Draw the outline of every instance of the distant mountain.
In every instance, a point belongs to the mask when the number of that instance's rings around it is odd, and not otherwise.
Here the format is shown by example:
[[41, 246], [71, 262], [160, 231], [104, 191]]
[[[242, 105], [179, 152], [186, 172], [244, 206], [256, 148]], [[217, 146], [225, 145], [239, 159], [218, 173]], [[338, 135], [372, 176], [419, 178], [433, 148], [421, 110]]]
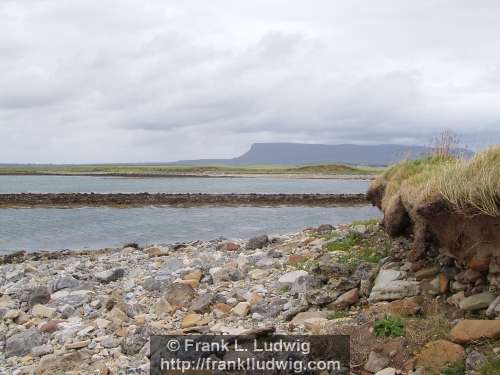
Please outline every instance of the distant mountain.
[[[358, 145], [348, 144], [334, 145], [291, 143], [256, 143], [251, 146], [250, 150], [238, 157], [230, 159], [214, 159], [182, 160], [174, 163], [178, 164], [203, 165], [215, 164], [236, 165], [259, 165], [264, 164], [289, 165], [325, 164], [330, 163], [356, 165], [381, 166], [389, 165], [404, 159], [415, 159], [431, 152], [433, 148], [420, 146], [410, 146], [389, 144], [377, 145]], [[474, 154], [470, 150], [458, 149], [454, 153], [469, 157]]]

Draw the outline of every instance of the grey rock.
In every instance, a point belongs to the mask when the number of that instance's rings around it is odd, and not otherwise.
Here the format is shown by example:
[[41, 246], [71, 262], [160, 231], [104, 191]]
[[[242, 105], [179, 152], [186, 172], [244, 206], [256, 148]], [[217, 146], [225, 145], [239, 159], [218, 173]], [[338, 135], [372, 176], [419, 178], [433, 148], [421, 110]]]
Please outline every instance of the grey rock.
[[31, 309], [34, 305], [39, 304], [47, 304], [50, 299], [50, 293], [47, 287], [40, 286], [35, 288], [28, 291], [28, 305]]
[[467, 297], [460, 302], [459, 306], [461, 310], [467, 311], [471, 311], [483, 309], [488, 308], [493, 301], [497, 298], [490, 292], [485, 292], [483, 293], [477, 294]]
[[268, 303], [264, 302], [259, 303], [255, 305], [251, 306], [251, 310], [252, 314], [258, 314], [267, 318], [274, 318], [283, 312], [283, 308], [287, 301], [286, 299], [278, 298], [273, 298]]
[[53, 348], [50, 344], [46, 344], [44, 345], [36, 346], [32, 348], [31, 349], [31, 354], [35, 357], [41, 357], [45, 355], [53, 353], [54, 349]]
[[82, 306], [86, 303], [90, 302], [91, 298], [91, 292], [87, 290], [81, 290], [72, 292], [68, 295], [62, 296], [54, 300], [54, 304], [56, 304], [59, 308], [60, 311], [64, 305], [69, 305], [74, 308], [77, 308]]
[[314, 275], [305, 275], [307, 276], [302, 276], [297, 279], [292, 285], [290, 289], [290, 294], [296, 297], [300, 295], [300, 294], [304, 294], [310, 291], [321, 288], [324, 284], [321, 278]]
[[60, 308], [61, 316], [64, 319], [66, 319], [74, 315], [76, 311], [74, 307], [70, 305], [64, 305]]
[[245, 275], [241, 270], [234, 267], [218, 267], [210, 269], [210, 274], [212, 277], [213, 283], [216, 284], [226, 281], [236, 281], [244, 279]]
[[275, 262], [276, 261], [271, 258], [270, 258], [264, 257], [266, 258], [259, 259], [255, 264], [256, 267], [261, 268], [270, 268], [274, 266]]
[[419, 287], [419, 283], [411, 281], [403, 280], [393, 282], [389, 285], [382, 289], [377, 289], [374, 287], [370, 293], [369, 302], [386, 301], [402, 299], [402, 298], [415, 296], [420, 293]]
[[212, 293], [205, 293], [195, 298], [192, 302], [189, 309], [192, 311], [199, 313], [203, 313], [209, 311], [209, 307], [214, 303], [215, 299], [215, 295]]
[[143, 284], [143, 288], [148, 291], [152, 292], [155, 291], [159, 291], [163, 289], [166, 284], [168, 284], [171, 280], [152, 277], [149, 277], [144, 280]]
[[115, 338], [112, 336], [107, 336], [100, 341], [101, 345], [105, 348], [114, 348], [120, 345], [120, 340]]
[[316, 230], [317, 233], [320, 234], [328, 234], [332, 232], [335, 228], [330, 224], [321, 224]]
[[326, 254], [318, 259], [318, 265], [319, 273], [327, 277], [333, 277], [348, 276], [350, 273], [350, 269], [349, 265], [340, 263], [330, 254]]
[[80, 282], [76, 279], [70, 275], [66, 275], [57, 278], [50, 282], [48, 288], [51, 293], [53, 293], [59, 290], [65, 289], [68, 288], [76, 288], [79, 286]]
[[466, 370], [469, 371], [473, 371], [478, 370], [485, 365], [488, 361], [485, 355], [480, 352], [473, 350], [467, 355], [466, 362]]
[[404, 275], [402, 271], [388, 269], [380, 271], [375, 281], [369, 297], [369, 302], [374, 302], [388, 300], [396, 300], [417, 295], [420, 291], [418, 281], [400, 280]]
[[[140, 352], [143, 347], [148, 343], [148, 337], [144, 333], [144, 329], [139, 329], [133, 334], [126, 337], [124, 339], [121, 343], [122, 352], [126, 355], [134, 355]], [[149, 344], [148, 349], [149, 351]]]
[[135, 303], [131, 304], [128, 304], [126, 310], [127, 315], [131, 318], [133, 318], [138, 315], [145, 313], [146, 309], [145, 310], [144, 306], [139, 303]]
[[309, 275], [307, 271], [301, 270], [295, 270], [297, 271], [292, 271], [285, 274], [280, 277], [278, 281], [281, 285], [288, 286], [292, 286], [300, 277], [304, 277]]
[[96, 274], [95, 277], [99, 282], [106, 284], [117, 280], [124, 277], [125, 275], [125, 269], [121, 268], [114, 268], [116, 269], [107, 270]]
[[489, 318], [490, 317], [500, 316], [500, 294], [489, 306], [486, 312], [486, 314]]
[[273, 258], [282, 258], [284, 256], [282, 252], [275, 249], [272, 249], [268, 251], [267, 256]]
[[364, 366], [364, 369], [370, 372], [375, 373], [385, 368], [386, 368], [390, 361], [389, 358], [386, 357], [382, 354], [381, 354], [374, 351], [370, 352], [369, 357], [367, 362]]
[[170, 257], [162, 266], [161, 270], [159, 272], [160, 274], [165, 275], [170, 275], [174, 273], [177, 273], [181, 271], [185, 268], [184, 262], [180, 258]]
[[32, 348], [44, 344], [45, 339], [42, 333], [35, 328], [30, 329], [25, 331], [14, 335], [10, 337], [6, 340], [5, 347], [5, 353], [6, 357], [19, 356], [23, 356], [29, 354]]
[[262, 236], [257, 236], [250, 239], [249, 240], [246, 246], [247, 249], [252, 250], [259, 249], [263, 248], [268, 245], [269, 241], [269, 239], [267, 235], [260, 235]]

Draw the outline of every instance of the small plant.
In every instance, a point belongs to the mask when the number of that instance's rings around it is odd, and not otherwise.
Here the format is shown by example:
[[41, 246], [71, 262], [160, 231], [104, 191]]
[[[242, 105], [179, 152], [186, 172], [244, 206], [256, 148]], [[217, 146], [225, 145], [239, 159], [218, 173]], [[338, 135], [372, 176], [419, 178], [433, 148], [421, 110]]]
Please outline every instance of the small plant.
[[286, 285], [282, 287], [279, 289], [280, 294], [281, 293], [285, 293], [289, 292], [290, 288], [288, 285]]
[[328, 244], [327, 247], [329, 251], [348, 251], [354, 246], [360, 243], [361, 237], [359, 234], [355, 233], [349, 233], [345, 238], [337, 240]]
[[464, 362], [460, 361], [448, 365], [448, 366], [441, 371], [445, 375], [464, 375], [465, 373], [465, 367]]
[[382, 336], [391, 336], [395, 337], [404, 336], [405, 331], [404, 324], [403, 320], [399, 317], [396, 316], [386, 315], [383, 319], [377, 320], [374, 325], [375, 335], [379, 337]]
[[311, 271], [313, 270], [319, 265], [319, 261], [314, 259], [306, 259], [306, 260], [296, 263], [295, 268], [296, 268], [300, 270]]
[[500, 358], [490, 358], [486, 364], [482, 367], [481, 366], [480, 373], [482, 375], [496, 375], [500, 374]]
[[343, 310], [338, 310], [328, 315], [327, 318], [328, 320], [332, 320], [344, 318], [349, 317], [349, 313], [347, 311]]

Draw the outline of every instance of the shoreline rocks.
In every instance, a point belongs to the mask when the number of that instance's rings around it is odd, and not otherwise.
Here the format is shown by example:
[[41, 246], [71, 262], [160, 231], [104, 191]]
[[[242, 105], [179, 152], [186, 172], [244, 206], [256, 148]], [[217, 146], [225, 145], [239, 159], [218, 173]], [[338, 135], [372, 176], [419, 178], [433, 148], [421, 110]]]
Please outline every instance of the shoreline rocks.
[[[327, 225], [273, 238], [262, 236], [246, 241], [235, 239], [220, 239], [171, 245], [158, 245], [142, 248], [137, 245], [94, 252], [63, 252], [45, 255], [25, 254], [14, 263], [0, 264], [0, 338], [0, 367], [8, 372], [51, 374], [78, 371], [83, 374], [113, 374], [126, 371], [147, 375], [149, 362], [149, 336], [155, 334], [241, 334], [247, 332], [271, 332], [284, 335], [313, 334], [351, 334], [353, 374], [417, 374], [421, 365], [441, 349], [451, 348], [438, 358], [451, 358], [450, 353], [467, 353], [456, 357], [478, 367], [492, 354], [480, 352], [469, 356], [467, 345], [473, 341], [500, 336], [500, 320], [463, 319], [471, 310], [476, 314], [487, 313], [492, 318], [497, 317], [498, 296], [483, 283], [470, 288], [467, 283], [459, 293], [454, 285], [448, 290], [428, 287], [445, 272], [437, 263], [430, 262], [419, 272], [412, 271], [409, 263], [410, 243], [403, 241], [390, 241], [378, 224], [357, 224], [335, 227]], [[405, 336], [378, 335], [375, 325], [387, 316], [401, 319]], [[461, 278], [461, 273], [446, 270], [451, 286]], [[431, 332], [444, 330], [449, 328], [444, 337], [435, 338]], [[330, 244], [342, 244], [349, 241], [349, 246], [340, 250]], [[448, 362], [432, 362], [438, 369]], [[398, 324], [396, 318], [387, 324]]]

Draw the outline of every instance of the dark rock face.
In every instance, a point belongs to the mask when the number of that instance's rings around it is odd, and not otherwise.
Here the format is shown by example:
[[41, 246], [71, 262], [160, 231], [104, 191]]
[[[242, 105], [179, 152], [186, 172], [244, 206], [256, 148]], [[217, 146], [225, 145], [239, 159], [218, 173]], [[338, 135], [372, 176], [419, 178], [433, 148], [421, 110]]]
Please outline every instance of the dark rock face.
[[262, 236], [257, 236], [250, 239], [247, 244], [246, 248], [250, 250], [259, 249], [264, 247], [269, 243], [269, 239], [267, 235], [260, 235]]

